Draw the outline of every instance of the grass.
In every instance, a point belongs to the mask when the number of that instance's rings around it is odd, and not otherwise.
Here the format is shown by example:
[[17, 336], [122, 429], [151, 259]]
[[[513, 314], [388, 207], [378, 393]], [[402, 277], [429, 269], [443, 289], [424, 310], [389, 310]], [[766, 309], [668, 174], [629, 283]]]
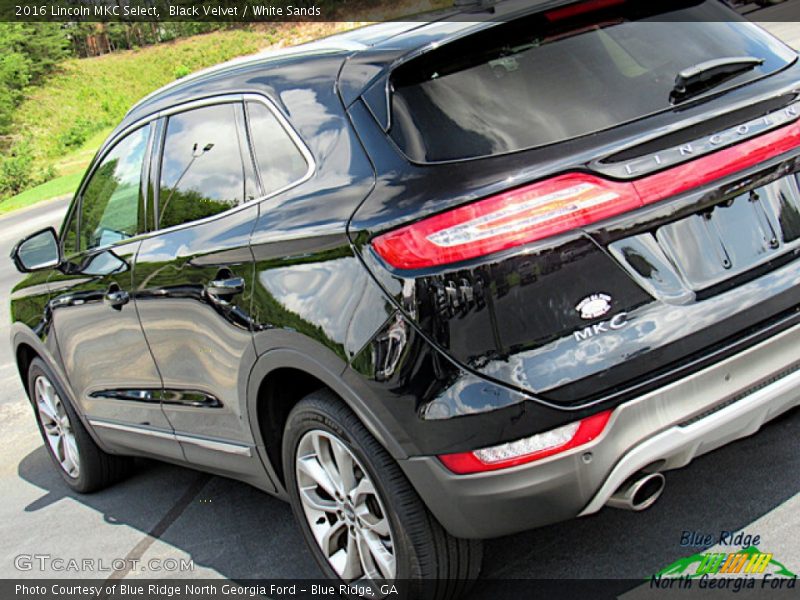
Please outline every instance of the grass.
[[83, 175], [83, 171], [78, 171], [71, 174], [58, 177], [47, 182], [27, 190], [0, 203], [0, 214], [4, 214], [10, 212], [35, 204], [42, 201], [73, 193], [75, 192], [80, 182]]
[[55, 169], [60, 175], [53, 179], [28, 189], [18, 194], [0, 202], [0, 214], [11, 212], [39, 202], [75, 192], [88, 165], [98, 148], [110, 133], [113, 128], [105, 128], [88, 138], [81, 148], [65, 156], [55, 163]]
[[89, 137], [79, 149], [63, 156], [55, 162], [54, 166], [57, 172], [61, 175], [70, 175], [77, 172], [83, 173], [98, 149], [113, 129], [112, 127], [105, 127]]

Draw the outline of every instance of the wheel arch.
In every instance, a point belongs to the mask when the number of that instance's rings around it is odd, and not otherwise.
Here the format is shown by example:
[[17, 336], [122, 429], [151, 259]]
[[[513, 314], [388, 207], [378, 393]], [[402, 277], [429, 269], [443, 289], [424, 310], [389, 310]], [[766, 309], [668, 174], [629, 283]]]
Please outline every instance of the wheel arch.
[[373, 397], [372, 402], [351, 388], [343, 376], [348, 367], [347, 363], [326, 349], [319, 353], [309, 352], [309, 348], [283, 347], [269, 350], [258, 358], [250, 374], [247, 391], [249, 420], [258, 451], [269, 473], [281, 495], [286, 495], [282, 469], [282, 439], [285, 422], [292, 408], [303, 398], [314, 390], [327, 388], [349, 407], [381, 445], [396, 459], [407, 458], [406, 453], [391, 432], [385, 421], [379, 417], [374, 409], [380, 407]]
[[17, 345], [15, 350], [16, 362], [21, 381], [26, 392], [28, 392], [27, 385], [27, 379], [30, 367], [34, 359], [41, 358], [35, 349], [28, 342], [22, 342]]
[[[72, 390], [67, 384], [67, 380], [60, 363], [47, 346], [32, 330], [20, 323], [14, 323], [12, 327], [11, 339], [12, 347], [22, 385], [28, 394], [27, 379], [30, 366], [35, 358], [39, 358], [45, 362], [60, 380], [60, 384], [71, 394]], [[74, 398], [70, 398], [75, 405]]]
[[20, 323], [13, 323], [11, 336], [13, 355], [16, 361], [21, 383], [26, 395], [30, 399], [28, 384], [28, 373], [32, 362], [37, 358], [41, 359], [47, 365], [58, 382], [85, 428], [96, 444], [105, 451], [110, 452], [89, 423], [76, 399], [72, 388], [60, 362], [54, 354], [58, 354], [57, 348], [52, 351], [47, 346], [55, 342], [55, 338], [42, 341], [31, 329]]

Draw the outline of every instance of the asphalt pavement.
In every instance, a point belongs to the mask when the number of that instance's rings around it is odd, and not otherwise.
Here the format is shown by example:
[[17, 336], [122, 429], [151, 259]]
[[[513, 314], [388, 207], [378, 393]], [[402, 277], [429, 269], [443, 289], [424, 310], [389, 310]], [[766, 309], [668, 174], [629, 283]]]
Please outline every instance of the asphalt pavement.
[[[186, 469], [150, 461], [140, 461], [132, 477], [110, 489], [86, 497], [69, 491], [59, 478], [43, 448], [8, 349], [8, 294], [17, 277], [6, 257], [18, 238], [60, 220], [65, 202], [46, 203], [0, 219], [0, 453], [0, 489], [4, 490], [0, 507], [0, 578], [73, 577], [77, 578], [146, 577], [243, 579], [256, 578], [315, 578], [319, 574], [303, 542], [287, 505], [246, 485]], [[666, 491], [652, 509], [640, 514], [606, 508], [597, 515], [486, 543], [484, 577], [502, 579], [545, 578], [644, 578], [688, 553], [679, 543], [684, 530], [719, 534], [723, 530], [741, 530], [762, 536], [761, 546], [796, 572], [800, 570], [800, 440], [800, 411], [796, 410], [767, 425], [760, 433], [700, 458], [684, 469], [667, 473]], [[64, 572], [48, 560], [73, 558], [92, 561], [90, 568]], [[800, 23], [770, 24], [791, 43], [800, 43]], [[24, 559], [31, 555], [45, 556], [32, 562]]]
[[18, 396], [11, 394], [11, 390], [16, 391], [17, 374], [8, 340], [8, 325], [10, 321], [9, 308], [9, 293], [20, 277], [12, 262], [8, 259], [15, 244], [24, 236], [49, 226], [59, 227], [68, 204], [68, 199], [63, 198], [58, 200], [44, 202], [0, 218], [0, 405], [17, 400]]

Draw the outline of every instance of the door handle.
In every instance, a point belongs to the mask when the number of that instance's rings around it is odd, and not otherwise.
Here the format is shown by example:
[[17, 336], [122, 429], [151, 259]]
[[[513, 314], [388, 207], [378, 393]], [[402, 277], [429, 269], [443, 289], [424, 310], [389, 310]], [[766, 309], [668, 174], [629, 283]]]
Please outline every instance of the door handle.
[[214, 280], [208, 283], [206, 290], [207, 294], [213, 299], [223, 301], [229, 300], [233, 297], [244, 292], [246, 283], [244, 279], [240, 277], [232, 277], [230, 278]]
[[129, 293], [118, 288], [112, 288], [104, 295], [104, 301], [106, 305], [117, 310], [121, 310], [122, 307], [129, 303], [130, 299]]

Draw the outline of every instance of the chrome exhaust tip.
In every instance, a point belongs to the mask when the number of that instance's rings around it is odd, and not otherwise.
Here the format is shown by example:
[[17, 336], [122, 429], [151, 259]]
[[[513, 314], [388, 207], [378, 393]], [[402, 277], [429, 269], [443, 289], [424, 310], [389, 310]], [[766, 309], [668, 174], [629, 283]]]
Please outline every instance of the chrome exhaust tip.
[[660, 473], [641, 474], [641, 473], [629, 478], [609, 499], [606, 504], [610, 507], [635, 511], [642, 511], [653, 505], [661, 495], [665, 486], [665, 477]]

